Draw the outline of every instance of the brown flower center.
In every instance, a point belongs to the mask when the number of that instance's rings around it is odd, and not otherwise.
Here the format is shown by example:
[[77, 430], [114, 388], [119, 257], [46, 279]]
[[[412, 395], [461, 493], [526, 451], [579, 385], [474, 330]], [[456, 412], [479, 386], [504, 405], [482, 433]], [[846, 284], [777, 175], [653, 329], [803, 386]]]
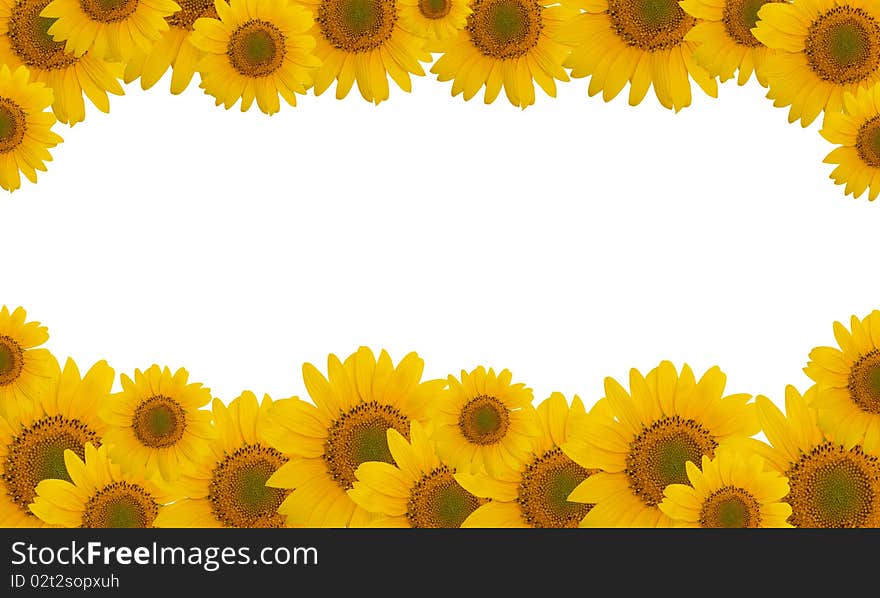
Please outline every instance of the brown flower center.
[[32, 69], [51, 70], [63, 69], [77, 62], [78, 58], [64, 52], [65, 42], [57, 42], [48, 34], [48, 30], [54, 23], [56, 19], [41, 17], [40, 14], [51, 0], [17, 0], [11, 8], [11, 13], [8, 23], [8, 35], [11, 47], [16, 56], [28, 67]]
[[700, 527], [707, 528], [760, 528], [761, 520], [760, 504], [752, 494], [741, 488], [726, 486], [715, 491], [706, 498], [701, 509], [699, 519]]
[[810, 67], [819, 78], [831, 83], [841, 85], [863, 81], [875, 73], [880, 63], [880, 23], [864, 9], [845, 5], [835, 7], [819, 16], [809, 27], [804, 50]]
[[454, 478], [453, 470], [444, 465], [423, 476], [411, 490], [406, 517], [413, 528], [459, 528], [466, 518], [484, 502], [464, 489]]
[[468, 16], [466, 28], [475, 47], [484, 55], [499, 60], [514, 58], [524, 55], [537, 45], [543, 28], [543, 6], [534, 0], [473, 0], [472, 13]]
[[568, 497], [575, 488], [588, 477], [598, 471], [585, 469], [571, 460], [558, 448], [554, 448], [537, 457], [527, 466], [522, 475], [517, 500], [524, 520], [532, 527], [545, 528], [575, 528], [594, 505], [567, 501]]
[[645, 51], [655, 51], [672, 48], [682, 43], [684, 37], [696, 23], [696, 19], [686, 13], [679, 5], [678, 0], [608, 0], [608, 12], [613, 28], [619, 37], [627, 44]]
[[459, 428], [462, 434], [469, 442], [480, 445], [490, 445], [501, 441], [506, 435], [510, 425], [510, 417], [508, 408], [497, 398], [483, 395], [470, 400], [463, 406], [459, 415]]
[[392, 35], [398, 18], [395, 0], [323, 0], [318, 9], [316, 20], [324, 38], [334, 47], [345, 52], [355, 53], [368, 51], [381, 47]]
[[288, 461], [287, 457], [275, 449], [258, 444], [252, 445], [248, 444], [228, 455], [214, 468], [209, 488], [209, 498], [215, 518], [227, 527], [249, 528], [284, 527], [284, 520], [277, 510], [291, 490], [267, 487], [266, 482], [276, 470]]
[[135, 437], [146, 447], [157, 449], [165, 448], [176, 445], [183, 436], [186, 429], [186, 413], [180, 404], [175, 400], [163, 395], [155, 395], [140, 403], [134, 412], [132, 420], [132, 427]]
[[90, 498], [86, 504], [82, 517], [82, 528], [150, 528], [158, 513], [159, 506], [152, 495], [141, 486], [124, 481], [118, 481], [107, 485]]
[[237, 28], [230, 37], [227, 49], [227, 55], [232, 66], [243, 76], [253, 78], [264, 77], [277, 71], [283, 63], [287, 51], [285, 37], [277, 27], [271, 23], [260, 20], [251, 20]]

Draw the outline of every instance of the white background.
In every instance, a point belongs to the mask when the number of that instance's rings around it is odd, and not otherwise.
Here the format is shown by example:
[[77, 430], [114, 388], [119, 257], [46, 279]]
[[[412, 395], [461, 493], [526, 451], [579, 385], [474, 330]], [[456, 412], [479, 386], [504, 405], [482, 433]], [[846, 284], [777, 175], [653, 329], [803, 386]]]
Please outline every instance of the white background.
[[49, 349], [86, 367], [104, 357], [122, 374], [153, 364], [186, 367], [226, 402], [246, 389], [278, 398], [305, 394], [299, 367], [308, 360], [324, 371], [328, 352], [346, 355], [361, 345], [388, 349], [395, 361], [414, 349], [426, 360], [426, 377], [441, 377], [480, 365], [510, 369], [542, 399], [555, 390], [580, 395], [588, 405], [600, 398], [606, 375], [624, 381], [631, 366], [646, 371], [663, 359], [690, 363], [698, 373], [717, 363], [728, 373], [728, 391], [766, 394], [779, 404], [787, 382], [804, 390], [809, 382], [802, 370], [811, 347], [833, 343], [832, 323], [880, 307], [880, 279], [876, 271], [878, 205], [842, 196], [821, 160], [833, 147], [818, 135], [819, 122], [807, 129], [787, 123], [787, 110], [773, 107], [757, 83], [721, 85], [718, 101], [695, 93], [694, 105], [677, 114], [662, 109], [652, 94], [637, 108], [627, 106], [626, 91], [610, 104], [586, 95], [586, 79], [562, 84], [556, 101], [543, 96], [524, 112], [500, 99], [490, 106], [450, 97], [450, 86], [429, 76], [415, 80], [413, 94], [393, 90], [391, 99], [376, 108], [355, 94], [340, 102], [330, 93], [307, 97], [273, 117], [219, 108], [194, 84], [179, 98], [168, 93], [168, 76], [147, 93], [130, 84], [106, 116], [92, 109], [82, 125], [57, 128], [66, 139], [39, 183], [0, 197], [0, 304], [21, 305], [50, 328]]

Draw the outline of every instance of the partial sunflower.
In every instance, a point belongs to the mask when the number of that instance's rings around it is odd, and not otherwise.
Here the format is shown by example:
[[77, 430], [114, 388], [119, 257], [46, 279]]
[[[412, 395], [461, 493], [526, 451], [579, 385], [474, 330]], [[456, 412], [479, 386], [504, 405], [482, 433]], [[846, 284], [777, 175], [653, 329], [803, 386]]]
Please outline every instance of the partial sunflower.
[[65, 52], [65, 44], [54, 40], [47, 32], [53, 21], [39, 15], [51, 0], [0, 0], [0, 63], [8, 64], [13, 69], [24, 64], [30, 71], [30, 80], [44, 84], [53, 90], [54, 96], [52, 108], [58, 121], [72, 125], [85, 120], [84, 94], [100, 111], [109, 112], [108, 94], [123, 95], [123, 90], [118, 80], [122, 72], [122, 65], [107, 62], [88, 53], [78, 57]]
[[122, 391], [113, 395], [104, 405], [100, 413], [108, 427], [104, 440], [110, 447], [110, 456], [127, 470], [147, 478], [151, 477], [158, 471], [164, 480], [171, 481], [204, 449], [204, 444], [214, 436], [210, 411], [201, 409], [211, 401], [211, 391], [198, 383], [188, 383], [188, 372], [181, 367], [173, 375], [169, 369], [153, 365], [144, 372], [136, 369], [133, 380], [123, 373], [121, 377]]
[[484, 100], [487, 104], [494, 101], [503, 87], [508, 100], [523, 109], [535, 102], [534, 85], [535, 81], [551, 98], [556, 96], [556, 80], [568, 81], [568, 75], [562, 65], [571, 50], [561, 39], [559, 31], [579, 13], [569, 2], [539, 2], [535, 0], [473, 0], [466, 27], [456, 37], [444, 42], [440, 48], [444, 53], [430, 70], [442, 81], [453, 80], [452, 96], [462, 93], [465, 100], [471, 99], [485, 86]]
[[214, 0], [176, 0], [181, 10], [165, 18], [169, 28], [161, 36], [149, 52], [137, 51], [126, 63], [124, 73], [124, 82], [130, 83], [139, 78], [141, 87], [146, 90], [155, 85], [162, 77], [168, 69], [172, 67], [171, 94], [181, 94], [190, 83], [204, 54], [193, 45], [191, 37], [195, 22], [201, 18], [217, 19], [218, 15], [214, 5]]
[[4, 416], [0, 416], [0, 527], [42, 527], [44, 523], [30, 511], [29, 506], [35, 497], [38, 484], [45, 479], [71, 480], [64, 458], [65, 451], [69, 449], [83, 458], [87, 442], [99, 446], [105, 430], [105, 424], [97, 415], [97, 411], [110, 394], [115, 372], [104, 362], [98, 362], [82, 378], [75, 362], [68, 360], [59, 376], [48, 391], [41, 393], [29, 409], [10, 409]]
[[880, 193], [880, 83], [868, 89], [860, 89], [855, 96], [847, 92], [844, 97], [844, 112], [826, 112], [821, 133], [827, 140], [839, 146], [826, 156], [824, 162], [838, 165], [830, 175], [836, 184], [841, 185], [845, 184], [845, 194], [858, 198], [868, 189], [868, 200], [873, 201]]
[[425, 48], [425, 41], [403, 28], [400, 22], [398, 0], [301, 0], [316, 18], [312, 34], [316, 40], [315, 52], [322, 63], [315, 76], [314, 90], [316, 95], [322, 95], [336, 79], [336, 98], [341, 99], [347, 96], [355, 81], [363, 98], [377, 104], [389, 98], [388, 75], [404, 91], [411, 91], [410, 74], [424, 76], [424, 71], [419, 61], [431, 61], [431, 54]]
[[65, 42], [65, 51], [78, 57], [90, 52], [99, 58], [114, 62], [125, 62], [140, 52], [148, 52], [169, 26], [165, 19], [181, 9], [174, 0], [51, 0], [39, 15], [54, 21], [48, 23], [48, 33], [56, 42]]
[[201, 87], [216, 99], [216, 105], [223, 105], [229, 110], [241, 97], [241, 111], [247, 111], [255, 98], [260, 109], [270, 115], [280, 110], [279, 94], [292, 106], [296, 106], [296, 93], [305, 94], [312, 82], [313, 70], [321, 63], [313, 53], [314, 40], [308, 33], [313, 23], [311, 15], [299, 5], [282, 0], [232, 0], [229, 5], [222, 0], [216, 0], [215, 7], [219, 19], [200, 18], [195, 23], [191, 42], [204, 56], [197, 67], [202, 77]]
[[805, 372], [818, 386], [816, 399], [814, 405], [818, 410], [819, 422], [824, 430], [836, 440], [846, 445], [862, 444], [867, 452], [880, 455], [880, 311], [874, 311], [862, 320], [852, 315], [849, 331], [839, 322], [834, 322], [834, 335], [840, 347], [818, 347], [811, 351]]
[[381, 461], [394, 465], [395, 459], [388, 445], [388, 429], [394, 429], [407, 439], [413, 420], [425, 424], [428, 419], [428, 403], [434, 400], [445, 385], [443, 380], [421, 381], [425, 362], [414, 353], [408, 353], [395, 368], [388, 353], [383, 350], [377, 360], [368, 348], [362, 347], [343, 362], [333, 354], [328, 357], [328, 375], [327, 379], [311, 364], [303, 364], [303, 379], [314, 404], [297, 399], [278, 401], [271, 413], [266, 434], [275, 448], [293, 457], [268, 481], [268, 486], [293, 490], [278, 510], [294, 525], [310, 527], [331, 527], [360, 526], [377, 517], [354, 502], [347, 492], [354, 487], [358, 466], [369, 461]]
[[74, 450], [64, 450], [64, 463], [70, 479], [46, 479], [37, 484], [35, 501], [30, 505], [30, 510], [44, 522], [50, 525], [71, 528], [151, 528], [156, 517], [172, 498], [147, 479], [123, 473], [118, 464], [111, 462], [105, 445], [97, 448], [88, 442], [84, 447], [85, 459], [81, 459]]
[[874, 0], [794, 0], [796, 1], [767, 4], [759, 10], [757, 27], [753, 31], [755, 37], [775, 52], [767, 56], [764, 68], [769, 87], [768, 99], [774, 99], [774, 106], [781, 107], [790, 106], [789, 122], [800, 121], [805, 128], [823, 111], [834, 112], [843, 109], [845, 92], [856, 93], [858, 89], [871, 87], [880, 80], [880, 5]]
[[58, 365], [55, 359], [47, 349], [38, 347], [46, 342], [49, 337], [47, 328], [34, 321], [28, 322], [26, 312], [21, 306], [10, 312], [6, 305], [0, 308], [0, 415], [6, 412], [8, 407], [21, 409], [27, 408], [52, 386], [58, 374]]
[[758, 12], [763, 5], [786, 0], [684, 0], [679, 3], [686, 13], [699, 21], [685, 36], [685, 40], [697, 43], [694, 56], [699, 63], [708, 69], [709, 73], [723, 82], [733, 78], [738, 72], [737, 83], [742, 86], [749, 80], [753, 72], [761, 85], [767, 87], [767, 82], [762, 70], [767, 54], [772, 52], [751, 33], [758, 21]]
[[847, 528], [880, 527], [880, 462], [876, 456], [866, 453], [860, 444], [849, 445], [824, 433], [816, 421], [816, 412], [811, 405], [815, 400], [816, 387], [811, 388], [803, 398], [794, 387], [788, 386], [785, 393], [786, 416], [769, 399], [759, 396], [756, 400], [763, 430], [771, 446], [762, 448], [763, 455], [774, 468], [788, 478], [790, 490], [785, 500], [791, 505], [792, 513], [788, 521], [796, 527], [819, 528]]
[[433, 443], [419, 422], [412, 421], [410, 431], [410, 442], [394, 428], [387, 429], [387, 440], [393, 463], [378, 461], [363, 462], [355, 471], [356, 480], [348, 494], [358, 506], [381, 517], [366, 523], [371, 527], [437, 528], [452, 528], [461, 527], [466, 518], [485, 501], [472, 494], [456, 481], [455, 470], [440, 460], [435, 451]]
[[590, 76], [588, 92], [591, 97], [602, 91], [604, 101], [609, 101], [618, 95], [626, 84], [630, 82], [629, 103], [634, 106], [642, 101], [652, 85], [659, 101], [665, 107], [677, 111], [692, 104], [690, 77], [711, 97], [717, 97], [717, 81], [695, 58], [696, 43], [685, 38], [699, 21], [682, 9], [677, 0], [587, 0], [584, 5], [585, 12], [575, 17], [562, 31], [561, 39], [574, 47], [564, 64], [575, 78]]
[[474, 511], [464, 523], [463, 527], [524, 527], [555, 528], [576, 527], [593, 506], [568, 501], [568, 496], [580, 483], [598, 470], [589, 470], [577, 464], [561, 451], [561, 447], [567, 442], [579, 419], [585, 417], [585, 409], [580, 399], [575, 396], [570, 407], [561, 393], [555, 393], [538, 406], [537, 411], [543, 434], [534, 439], [532, 449], [525, 460], [494, 475], [458, 473], [456, 478], [462, 486], [478, 497], [492, 499]]
[[471, 12], [469, 0], [397, 0], [399, 4], [399, 11], [401, 27], [412, 34], [429, 41], [441, 41], [456, 36], [465, 25], [468, 16]]
[[748, 394], [723, 395], [727, 376], [717, 367], [710, 368], [697, 382], [690, 367], [685, 365], [679, 374], [672, 363], [665, 361], [645, 376], [634, 369], [630, 371], [630, 393], [611, 377], [605, 379], [605, 395], [571, 433], [562, 451], [584, 468], [602, 470], [585, 479], [569, 496], [569, 500], [595, 505], [580, 523], [584, 527], [658, 527], [671, 525], [671, 519], [658, 508], [667, 485], [688, 483], [686, 462], [700, 462], [704, 455], [712, 457], [720, 446], [746, 441], [760, 429], [754, 407]]
[[535, 438], [541, 435], [541, 427], [534, 407], [532, 390], [521, 383], [511, 384], [512, 373], [505, 369], [498, 374], [481, 366], [469, 373], [462, 370], [460, 380], [450, 375], [448, 379], [449, 386], [435, 405], [433, 437], [436, 441], [438, 454], [459, 471], [472, 474], [485, 472], [491, 476], [499, 474], [509, 467], [515, 467], [528, 459]]
[[290, 491], [267, 487], [266, 482], [289, 458], [271, 445], [266, 434], [267, 414], [274, 403], [267, 394], [259, 404], [253, 392], [245, 392], [227, 406], [215, 398], [212, 404], [217, 437], [206, 444], [209, 449], [198, 457], [188, 471], [167, 487], [174, 494], [188, 497], [167, 506], [154, 521], [155, 527], [197, 527], [274, 528], [284, 527], [284, 518], [276, 511]]
[[790, 489], [785, 477], [775, 470], [765, 470], [765, 461], [760, 455], [743, 452], [719, 451], [713, 460], [704, 454], [700, 468], [690, 461], [686, 463], [689, 484], [671, 484], [664, 489], [664, 499], [657, 507], [672, 520], [676, 527], [719, 528], [787, 528], [792, 527], [787, 521], [793, 509], [784, 500]]
[[53, 160], [48, 150], [64, 140], [51, 130], [57, 119], [46, 109], [53, 103], [53, 93], [42, 83], [30, 81], [28, 68], [21, 66], [17, 67], [14, 72], [4, 63], [0, 68], [0, 187], [9, 191], [18, 189], [21, 183], [20, 172], [35, 184], [37, 180], [36, 171], [46, 171], [45, 162]]

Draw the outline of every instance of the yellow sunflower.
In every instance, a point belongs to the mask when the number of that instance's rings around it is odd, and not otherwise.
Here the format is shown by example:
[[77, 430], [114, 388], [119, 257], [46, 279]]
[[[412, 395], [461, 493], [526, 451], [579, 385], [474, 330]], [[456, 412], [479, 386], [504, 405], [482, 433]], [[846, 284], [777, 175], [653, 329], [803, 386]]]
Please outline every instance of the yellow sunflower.
[[164, 480], [171, 481], [204, 449], [205, 441], [213, 437], [210, 411], [200, 409], [211, 401], [211, 392], [199, 383], [188, 383], [188, 372], [181, 367], [173, 375], [169, 369], [154, 365], [144, 372], [135, 370], [134, 380], [123, 374], [121, 378], [122, 391], [113, 395], [105, 404], [100, 413], [108, 427], [104, 440], [110, 448], [110, 457], [128, 470], [147, 478], [152, 477], [158, 470]]
[[366, 524], [371, 527], [434, 528], [459, 528], [467, 517], [484, 501], [470, 493], [456, 481], [455, 470], [440, 460], [427, 433], [418, 421], [411, 421], [410, 442], [394, 428], [387, 429], [387, 440], [392, 462], [373, 461], [360, 464], [355, 471], [356, 479], [348, 493], [352, 500], [361, 508], [380, 517]]
[[232, 0], [229, 5], [222, 0], [216, 0], [215, 7], [220, 19], [201, 18], [196, 21], [191, 39], [194, 46], [205, 55], [197, 66], [202, 76], [202, 88], [216, 99], [216, 105], [223, 105], [229, 110], [241, 97], [241, 111], [249, 109], [255, 97], [260, 110], [271, 115], [280, 109], [279, 94], [292, 106], [296, 105], [296, 93], [305, 94], [312, 81], [312, 72], [320, 63], [313, 53], [314, 40], [308, 33], [313, 23], [311, 15], [299, 5], [282, 0], [256, 0], [251, 3], [244, 0]]
[[758, 19], [758, 12], [763, 5], [786, 0], [684, 0], [679, 3], [686, 13], [699, 21], [685, 36], [685, 40], [698, 44], [694, 54], [698, 63], [706, 67], [711, 75], [719, 77], [722, 82], [730, 79], [738, 72], [737, 83], [743, 86], [750, 78], [753, 72], [760, 84], [766, 87], [767, 83], [762, 70], [767, 54], [771, 51], [752, 34]]
[[450, 375], [448, 380], [449, 386], [435, 406], [433, 438], [437, 444], [437, 450], [442, 459], [461, 472], [499, 474], [509, 467], [515, 467], [528, 458], [535, 438], [541, 434], [541, 427], [534, 407], [532, 390], [521, 383], [511, 384], [512, 373], [505, 369], [498, 374], [481, 366], [469, 373], [461, 371], [461, 381]]
[[657, 507], [673, 520], [675, 527], [720, 528], [784, 528], [793, 527], [786, 521], [792, 512], [791, 506], [783, 501], [790, 489], [785, 477], [775, 470], [765, 470], [765, 462], [761, 455], [727, 451], [719, 451], [713, 460], [704, 454], [700, 469], [691, 460], [686, 463], [689, 484], [671, 484], [665, 488], [663, 501]]
[[436, 41], [445, 40], [458, 34], [460, 30], [464, 28], [468, 16], [471, 12], [469, 0], [399, 0], [399, 17], [402, 28], [419, 37], [427, 40]]
[[357, 467], [367, 461], [395, 462], [387, 441], [387, 430], [392, 429], [407, 437], [413, 421], [426, 423], [428, 407], [445, 385], [443, 380], [420, 381], [425, 363], [414, 353], [408, 353], [395, 368], [389, 355], [383, 350], [377, 360], [368, 348], [362, 347], [342, 363], [334, 354], [328, 357], [328, 375], [326, 379], [311, 363], [303, 365], [303, 379], [314, 404], [295, 399], [279, 401], [271, 413], [267, 434], [273, 446], [292, 457], [268, 482], [269, 486], [293, 490], [278, 510], [294, 525], [312, 527], [332, 527], [359, 526], [376, 517], [355, 503], [346, 491], [353, 489]]
[[410, 74], [425, 75], [419, 61], [431, 61], [431, 55], [424, 47], [425, 41], [404, 29], [399, 20], [398, 0], [301, 0], [316, 18], [312, 33], [316, 40], [316, 53], [322, 63], [315, 76], [314, 88], [316, 95], [322, 95], [336, 79], [336, 98], [341, 99], [346, 97], [355, 81], [363, 99], [377, 104], [389, 97], [388, 75], [402, 90], [411, 91]]
[[48, 24], [48, 33], [56, 42], [65, 42], [66, 51], [79, 57], [90, 51], [100, 58], [115, 62], [126, 62], [139, 51], [149, 52], [154, 44], [169, 27], [165, 19], [181, 9], [174, 0], [53, 0], [42, 11], [40, 16], [55, 20]]
[[169, 68], [172, 68], [171, 89], [172, 94], [180, 94], [188, 87], [204, 54], [193, 45], [191, 37], [195, 22], [200, 18], [218, 19], [218, 15], [214, 5], [214, 0], [176, 0], [182, 9], [166, 18], [169, 28], [159, 39], [149, 52], [138, 51], [125, 63], [124, 80], [127, 84], [139, 78], [141, 86], [146, 91], [158, 82]]
[[39, 15], [51, 0], [0, 0], [0, 63], [8, 64], [13, 69], [24, 64], [30, 71], [30, 79], [44, 84], [55, 92], [52, 107], [58, 121], [72, 125], [85, 120], [84, 94], [99, 109], [105, 113], [109, 111], [108, 93], [123, 95], [123, 90], [118, 80], [123, 69], [120, 64], [106, 62], [88, 53], [78, 57], [65, 52], [65, 44], [54, 40], [46, 31], [53, 21]]
[[769, 88], [768, 98], [773, 99], [776, 107], [790, 106], [789, 123], [799, 120], [805, 128], [824, 110], [833, 112], [842, 110], [844, 92], [854, 93], [860, 88], [872, 87], [880, 78], [880, 7], [875, 0], [794, 0], [796, 1], [767, 4], [759, 10], [757, 27], [753, 31], [755, 37], [775, 52], [766, 57], [765, 72]]
[[845, 184], [845, 195], [852, 194], [854, 198], [860, 197], [866, 189], [869, 190], [869, 200], [873, 201], [880, 193], [880, 83], [868, 89], [859, 89], [856, 96], [848, 93], [844, 96], [844, 112], [826, 112], [821, 133], [831, 143], [840, 145], [825, 158], [824, 162], [838, 165], [830, 175], [837, 185]]
[[106, 425], [97, 415], [97, 411], [110, 394], [115, 372], [104, 362], [97, 363], [82, 378], [75, 363], [69, 359], [59, 376], [48, 391], [42, 392], [28, 409], [9, 409], [5, 416], [0, 416], [0, 527], [42, 527], [44, 523], [29, 510], [39, 483], [47, 479], [71, 480], [65, 463], [64, 452], [69, 449], [84, 458], [86, 443], [100, 444]]
[[287, 457], [272, 446], [266, 434], [268, 413], [273, 404], [272, 399], [266, 395], [260, 404], [253, 392], [245, 392], [226, 407], [218, 398], [213, 400], [213, 413], [218, 436], [207, 444], [209, 450], [198, 457], [191, 468], [170, 486], [174, 494], [188, 497], [167, 506], [157, 517], [154, 523], [155, 527], [200, 527], [273, 528], [284, 527], [284, 519], [277, 511], [289, 491], [267, 487], [265, 482], [287, 461]]
[[818, 384], [817, 395], [814, 405], [818, 410], [819, 422], [827, 433], [845, 445], [862, 444], [867, 452], [880, 455], [880, 311], [874, 311], [862, 320], [853, 315], [851, 319], [851, 330], [847, 330], [841, 322], [835, 322], [833, 331], [840, 348], [828, 347], [817, 347], [810, 352], [810, 360], [804, 372]]
[[613, 378], [605, 379], [605, 395], [570, 435], [571, 440], [563, 446], [563, 451], [583, 468], [602, 470], [590, 476], [573, 491], [568, 500], [595, 505], [580, 523], [585, 527], [646, 527], [669, 526], [673, 522], [658, 507], [668, 484], [688, 483], [686, 461], [700, 462], [704, 455], [712, 457], [719, 446], [747, 439], [759, 431], [758, 419], [748, 394], [723, 395], [727, 378], [718, 367], [711, 368], [697, 382], [690, 367], [685, 365], [679, 374], [672, 363], [665, 361], [645, 376], [634, 369], [630, 371], [630, 394]]
[[37, 348], [49, 339], [48, 330], [38, 322], [26, 322], [26, 311], [20, 306], [10, 313], [6, 305], [0, 308], [0, 416], [4, 413], [9, 405], [21, 409], [27, 407], [52, 385], [58, 374], [58, 365], [55, 359], [46, 348]]
[[561, 29], [579, 13], [565, 1], [561, 3], [532, 0], [473, 0], [466, 27], [454, 38], [450, 39], [441, 46], [444, 53], [430, 70], [442, 81], [453, 80], [452, 95], [463, 94], [464, 100], [469, 100], [484, 86], [484, 103], [493, 103], [503, 86], [509, 102], [522, 108], [532, 105], [535, 99], [534, 81], [551, 97], [557, 96], [555, 80], [568, 81], [568, 75], [562, 65], [571, 50], [560, 38]]
[[53, 102], [52, 90], [45, 87], [43, 83], [29, 81], [29, 69], [20, 65], [14, 72], [4, 63], [0, 68], [0, 187], [13, 192], [20, 187], [20, 173], [24, 174], [32, 183], [37, 181], [36, 171], [46, 171], [45, 162], [53, 160], [48, 150], [62, 142], [62, 138], [50, 130], [57, 120], [47, 109]]
[[695, 58], [696, 43], [685, 38], [697, 23], [697, 19], [685, 12], [676, 0], [585, 0], [583, 5], [585, 12], [575, 17], [563, 30], [562, 39], [574, 46], [565, 66], [572, 69], [571, 76], [576, 78], [590, 76], [589, 95], [593, 96], [602, 91], [604, 100], [609, 101], [618, 95], [626, 83], [630, 83], [629, 104], [636, 105], [642, 101], [652, 85], [658, 99], [663, 106], [677, 111], [691, 104], [691, 77], [710, 97], [717, 97], [717, 82]]
[[587, 470], [573, 461], [561, 451], [561, 447], [567, 442], [579, 419], [585, 417], [585, 409], [579, 398], [575, 396], [570, 407], [561, 393], [555, 393], [536, 408], [543, 433], [534, 439], [532, 450], [526, 459], [495, 475], [458, 473], [456, 478], [462, 486], [478, 497], [492, 499], [474, 511], [464, 523], [463, 527], [529, 527], [552, 528], [576, 527], [593, 506], [568, 501], [568, 496], [579, 484], [598, 470]]
[[35, 501], [30, 505], [31, 511], [49, 525], [73, 528], [151, 528], [156, 517], [170, 499], [154, 484], [143, 478], [123, 473], [118, 465], [110, 460], [105, 446], [96, 449], [93, 444], [87, 443], [84, 448], [85, 454], [84, 462], [72, 449], [64, 450], [64, 463], [70, 479], [46, 479], [37, 484]]
[[811, 388], [803, 398], [794, 387], [788, 386], [785, 395], [786, 416], [769, 399], [759, 396], [756, 401], [763, 430], [771, 446], [763, 445], [762, 453], [771, 466], [788, 478], [790, 489], [786, 499], [793, 511], [788, 521], [796, 527], [845, 528], [880, 527], [880, 462], [876, 456], [866, 453], [861, 445], [844, 445], [840, 440], [825, 434], [818, 424], [815, 411], [811, 405], [815, 400], [816, 387]]

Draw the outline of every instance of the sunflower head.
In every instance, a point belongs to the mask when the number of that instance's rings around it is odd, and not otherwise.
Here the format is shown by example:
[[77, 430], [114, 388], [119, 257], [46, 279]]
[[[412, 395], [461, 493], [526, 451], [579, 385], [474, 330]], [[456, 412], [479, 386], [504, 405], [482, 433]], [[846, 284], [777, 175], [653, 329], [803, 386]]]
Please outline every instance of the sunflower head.
[[48, 330], [38, 322], [28, 322], [26, 312], [23, 308], [19, 307], [11, 312], [6, 305], [0, 308], [0, 415], [6, 412], [8, 404], [17, 409], [28, 409], [32, 401], [31, 397], [39, 396], [50, 389], [51, 385], [58, 377], [58, 363], [48, 350], [38, 348], [48, 340]]

